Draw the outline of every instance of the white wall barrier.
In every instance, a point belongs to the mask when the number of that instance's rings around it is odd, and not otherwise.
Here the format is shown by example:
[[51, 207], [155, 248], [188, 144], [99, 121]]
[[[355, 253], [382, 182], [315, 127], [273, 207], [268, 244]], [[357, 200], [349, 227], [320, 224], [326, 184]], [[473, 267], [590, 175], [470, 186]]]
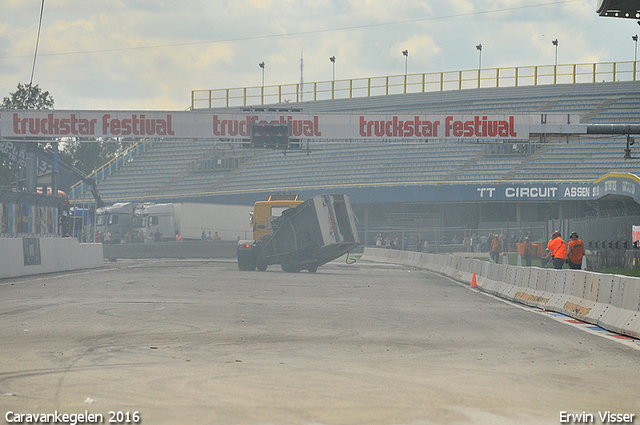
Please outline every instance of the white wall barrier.
[[64, 238], [0, 238], [0, 278], [5, 278], [47, 273], [100, 267], [104, 263], [102, 244], [80, 244], [75, 238]]
[[429, 270], [469, 284], [475, 272], [478, 289], [517, 302], [546, 310], [558, 312], [621, 334], [640, 338], [640, 278], [565, 269], [559, 270], [531, 267], [520, 267], [493, 263], [450, 255], [443, 255], [375, 248], [365, 248], [362, 260], [399, 264]]

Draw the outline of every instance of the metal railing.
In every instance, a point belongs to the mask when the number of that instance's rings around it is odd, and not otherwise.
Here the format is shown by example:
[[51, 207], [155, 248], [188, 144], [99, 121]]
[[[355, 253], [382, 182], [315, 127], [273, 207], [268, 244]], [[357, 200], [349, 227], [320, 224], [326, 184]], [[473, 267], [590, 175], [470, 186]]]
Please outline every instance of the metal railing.
[[317, 82], [235, 88], [196, 90], [191, 91], [191, 109], [248, 106], [294, 102], [354, 98], [396, 94], [429, 92], [483, 88], [510, 87], [558, 84], [568, 84], [625, 81], [637, 81], [637, 61], [549, 65], [468, 70], [349, 79]]
[[[111, 175], [121, 168], [127, 163], [143, 153], [154, 144], [152, 141], [141, 141], [126, 149], [108, 162], [92, 172], [89, 177], [93, 178], [98, 182], [103, 180]], [[81, 198], [85, 192], [90, 191], [90, 187], [82, 181], [80, 181], [71, 186], [71, 190], [69, 196], [71, 200], [76, 200]]]

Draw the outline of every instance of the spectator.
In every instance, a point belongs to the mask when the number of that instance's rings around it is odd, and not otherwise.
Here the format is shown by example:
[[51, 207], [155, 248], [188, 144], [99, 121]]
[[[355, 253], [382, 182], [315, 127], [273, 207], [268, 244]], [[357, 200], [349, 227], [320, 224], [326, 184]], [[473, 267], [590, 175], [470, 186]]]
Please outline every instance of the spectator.
[[162, 242], [162, 235], [159, 231], [159, 229], [156, 229], [156, 232], [153, 234], [153, 238], [154, 242]]

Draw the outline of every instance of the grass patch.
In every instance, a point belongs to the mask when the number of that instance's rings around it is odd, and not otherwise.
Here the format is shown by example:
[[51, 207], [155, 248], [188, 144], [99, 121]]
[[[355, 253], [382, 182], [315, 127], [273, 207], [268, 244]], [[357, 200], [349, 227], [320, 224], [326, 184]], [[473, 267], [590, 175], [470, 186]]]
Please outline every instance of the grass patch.
[[616, 274], [635, 277], [640, 277], [640, 269], [628, 269], [612, 268], [608, 268], [610, 269], [605, 269], [597, 271], [600, 273], [615, 274]]

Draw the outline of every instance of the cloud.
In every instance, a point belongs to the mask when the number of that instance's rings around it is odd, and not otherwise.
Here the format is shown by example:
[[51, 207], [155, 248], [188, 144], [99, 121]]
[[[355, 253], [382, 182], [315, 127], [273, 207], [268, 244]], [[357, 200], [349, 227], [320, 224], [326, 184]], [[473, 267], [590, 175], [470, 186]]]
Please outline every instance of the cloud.
[[[439, 2], [411, 0], [238, 0], [234, 1], [110, 0], [91, 2], [80, 0], [60, 0], [46, 4], [34, 82], [53, 94], [58, 109], [183, 109], [190, 105], [190, 90], [259, 86], [261, 82], [259, 63], [265, 61], [265, 84], [297, 84], [300, 80], [300, 54], [304, 53], [304, 79], [307, 84], [331, 80], [333, 67], [328, 57], [336, 55], [336, 79], [345, 79], [404, 74], [405, 61], [401, 50], [409, 49], [408, 73], [440, 72], [473, 69], [479, 64], [475, 44], [483, 43], [483, 68], [543, 65], [553, 63], [555, 51], [550, 40], [559, 39], [558, 57], [559, 63], [632, 60], [634, 47], [629, 37], [638, 32], [635, 21], [597, 17], [593, 2], [565, 1], [550, 6], [546, 0], [446, 0]], [[16, 0], [0, 0], [0, 97], [14, 91], [18, 82], [29, 82], [41, 3]]]

